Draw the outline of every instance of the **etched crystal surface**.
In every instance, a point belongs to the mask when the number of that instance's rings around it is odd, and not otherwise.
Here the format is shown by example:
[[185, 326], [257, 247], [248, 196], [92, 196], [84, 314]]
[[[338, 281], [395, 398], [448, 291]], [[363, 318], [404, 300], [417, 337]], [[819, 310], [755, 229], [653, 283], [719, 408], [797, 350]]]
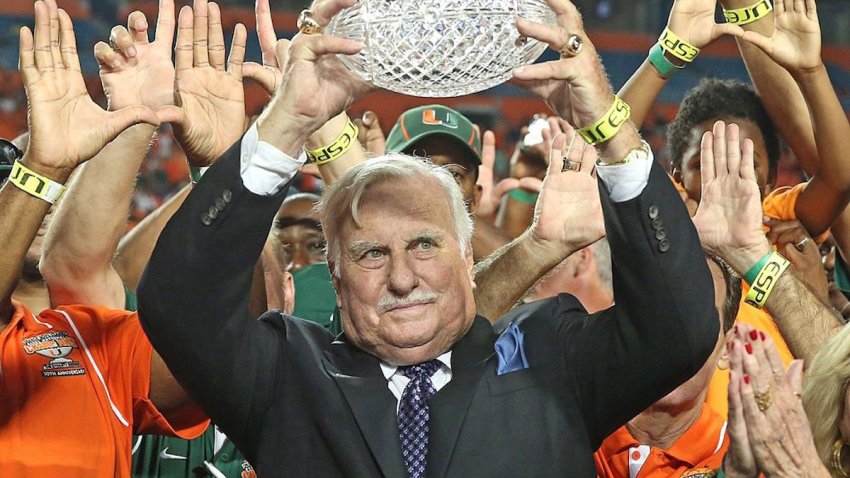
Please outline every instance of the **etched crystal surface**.
[[533, 62], [544, 52], [546, 45], [531, 39], [522, 42], [513, 20], [517, 14], [532, 21], [554, 24], [554, 16], [543, 0], [360, 0], [356, 5], [340, 13], [327, 28], [328, 34], [361, 41], [367, 46], [357, 55], [340, 57], [345, 66], [376, 86], [409, 95], [427, 97], [444, 97], [465, 95], [496, 86], [510, 79], [512, 68]]

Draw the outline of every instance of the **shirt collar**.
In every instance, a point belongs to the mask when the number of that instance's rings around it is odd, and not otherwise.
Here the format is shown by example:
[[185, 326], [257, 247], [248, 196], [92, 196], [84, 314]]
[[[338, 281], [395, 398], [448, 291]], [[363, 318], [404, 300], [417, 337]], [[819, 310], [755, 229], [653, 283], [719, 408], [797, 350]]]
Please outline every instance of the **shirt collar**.
[[[397, 372], [398, 366], [391, 365], [381, 360], [380, 364], [381, 370], [386, 380], [390, 380], [392, 376]], [[451, 355], [452, 353], [451, 350], [437, 357], [436, 360], [440, 361], [445, 367], [451, 370]]]

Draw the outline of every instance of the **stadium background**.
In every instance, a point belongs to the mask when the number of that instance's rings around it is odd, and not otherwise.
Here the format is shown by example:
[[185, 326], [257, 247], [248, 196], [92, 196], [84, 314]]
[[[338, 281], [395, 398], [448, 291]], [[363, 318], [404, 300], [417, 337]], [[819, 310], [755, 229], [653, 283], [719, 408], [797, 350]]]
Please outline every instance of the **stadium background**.
[[[577, 0], [576, 3], [583, 13], [589, 33], [600, 52], [614, 87], [619, 88], [639, 66], [665, 24], [672, 0]], [[536, 113], [547, 111], [545, 106], [522, 90], [507, 84], [478, 94], [438, 101], [462, 111], [478, 124], [495, 132], [499, 149], [496, 171], [497, 178], [507, 173], [507, 160], [519, 136], [519, 130]], [[696, 62], [674, 78], [664, 90], [642, 129], [645, 136], [662, 158], [666, 123], [672, 118], [681, 99], [703, 76], [749, 80], [734, 40], [722, 39], [705, 50]], [[136, 9], [146, 12], [152, 29], [157, 9], [157, 0], [59, 0], [59, 6], [67, 10], [74, 20], [82, 64], [90, 92], [100, 103], [105, 104], [92, 49], [96, 41], [107, 40], [111, 26], [126, 23], [127, 14]], [[26, 129], [26, 99], [17, 69], [18, 31], [21, 25], [33, 25], [32, 0], [1, 0], [0, 5], [0, 137], [12, 139]], [[131, 212], [131, 224], [137, 222], [185, 184], [188, 177], [184, 158], [166, 126], [151, 149], [148, 160], [143, 164]], [[846, 110], [850, 107], [850, 8], [845, 0], [818, 0], [818, 8], [824, 39], [824, 58], [837, 92]], [[377, 91], [353, 106], [349, 112], [354, 116], [371, 109], [377, 113], [385, 132], [389, 131], [398, 114], [411, 107], [435, 101]], [[235, 23], [242, 22], [249, 29], [246, 61], [260, 61], [260, 51], [254, 31], [253, 1], [249, 0], [220, 0], [227, 43]], [[290, 38], [294, 34], [297, 13], [306, 6], [307, 0], [271, 0], [278, 36]], [[798, 183], [801, 174], [786, 147], [780, 170], [779, 185]], [[246, 95], [249, 113], [257, 113], [267, 99], [266, 93], [254, 84], [247, 84]], [[307, 176], [299, 180], [300, 190], [315, 190], [322, 185]], [[552, 59], [555, 54], [549, 50], [540, 60]], [[178, 7], [190, 2], [177, 0]]]

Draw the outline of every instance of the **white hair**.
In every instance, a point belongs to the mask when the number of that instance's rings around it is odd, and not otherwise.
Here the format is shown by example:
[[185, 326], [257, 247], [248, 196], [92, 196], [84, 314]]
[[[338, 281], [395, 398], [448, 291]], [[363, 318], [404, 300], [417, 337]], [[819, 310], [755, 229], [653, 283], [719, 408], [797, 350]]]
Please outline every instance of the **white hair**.
[[362, 196], [370, 186], [386, 181], [415, 178], [421, 179], [421, 183], [433, 182], [438, 187], [430, 193], [446, 199], [455, 228], [455, 235], [460, 245], [460, 253], [465, 256], [471, 244], [473, 229], [472, 219], [466, 207], [462, 191], [449, 171], [442, 167], [415, 157], [393, 153], [363, 162], [348, 170], [344, 176], [326, 189], [318, 208], [327, 244], [327, 255], [334, 275], [339, 276], [338, 266], [341, 256], [339, 237], [343, 226], [349, 220], [359, 227], [359, 206]]

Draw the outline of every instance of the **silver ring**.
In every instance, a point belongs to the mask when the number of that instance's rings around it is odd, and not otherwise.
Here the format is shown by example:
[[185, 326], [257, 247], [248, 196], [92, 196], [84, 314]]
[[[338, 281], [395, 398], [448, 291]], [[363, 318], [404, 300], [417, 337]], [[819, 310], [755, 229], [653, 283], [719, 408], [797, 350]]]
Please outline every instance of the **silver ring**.
[[564, 158], [564, 163], [562, 168], [562, 172], [571, 171], [576, 172], [580, 172], [582, 166], [581, 162], [574, 161]]
[[807, 236], [799, 242], [794, 245], [797, 250], [801, 252], [803, 252], [805, 248], [805, 247], [811, 240], [811, 238]]

